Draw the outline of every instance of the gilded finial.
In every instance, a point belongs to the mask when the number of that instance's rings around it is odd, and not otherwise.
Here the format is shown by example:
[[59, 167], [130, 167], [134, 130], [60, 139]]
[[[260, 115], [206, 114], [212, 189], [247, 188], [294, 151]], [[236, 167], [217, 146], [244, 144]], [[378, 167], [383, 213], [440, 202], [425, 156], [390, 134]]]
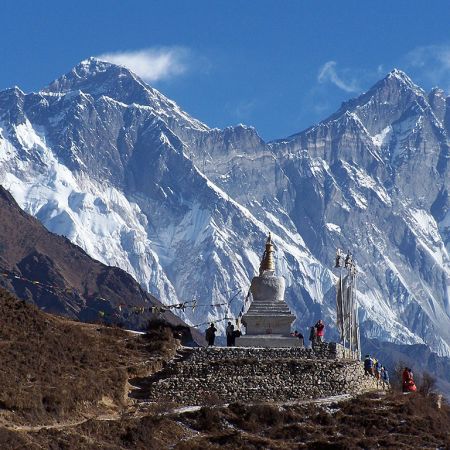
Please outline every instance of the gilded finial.
[[273, 254], [274, 254], [274, 247], [272, 241], [271, 233], [270, 232], [266, 242], [265, 249], [260, 265], [259, 271], [259, 275], [262, 276], [264, 272], [269, 271], [274, 272], [275, 270], [275, 266]]

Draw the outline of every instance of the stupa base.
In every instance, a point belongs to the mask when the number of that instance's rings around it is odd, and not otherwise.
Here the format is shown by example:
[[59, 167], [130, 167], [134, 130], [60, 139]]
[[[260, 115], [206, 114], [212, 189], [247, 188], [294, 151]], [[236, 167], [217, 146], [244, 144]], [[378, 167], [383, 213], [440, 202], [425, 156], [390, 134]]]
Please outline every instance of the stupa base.
[[244, 335], [236, 339], [236, 347], [249, 347], [272, 348], [298, 347], [302, 347], [302, 341], [297, 337], [281, 335], [282, 334], [263, 334], [259, 335]]

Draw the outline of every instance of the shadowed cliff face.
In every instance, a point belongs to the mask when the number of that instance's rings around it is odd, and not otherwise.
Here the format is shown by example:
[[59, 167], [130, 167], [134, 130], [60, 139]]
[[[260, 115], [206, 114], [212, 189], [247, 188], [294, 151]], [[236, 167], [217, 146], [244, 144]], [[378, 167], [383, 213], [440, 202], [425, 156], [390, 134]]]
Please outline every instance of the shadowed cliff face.
[[[304, 330], [320, 317], [326, 318], [329, 336], [334, 336], [334, 279], [330, 269], [336, 247], [353, 250], [360, 270], [359, 297], [364, 335], [402, 344], [424, 344], [442, 355], [450, 355], [449, 256], [449, 169], [449, 102], [439, 90], [427, 95], [402, 72], [394, 71], [361, 96], [344, 104], [334, 115], [313, 127], [293, 136], [265, 144], [253, 128], [241, 125], [223, 130], [210, 129], [186, 114], [176, 105], [123, 68], [89, 59], [40, 93], [25, 94], [17, 89], [0, 92], [0, 180], [8, 187], [23, 208], [40, 219], [49, 230], [63, 234], [95, 258], [126, 270], [145, 288], [166, 303], [197, 299], [199, 307], [180, 312], [183, 318], [195, 324], [239, 314], [252, 277], [257, 273], [260, 253], [269, 229], [274, 233], [277, 272], [286, 278], [286, 301], [298, 317], [296, 328]], [[241, 288], [242, 295], [233, 299], [228, 308], [210, 306], [232, 300], [231, 290]]]

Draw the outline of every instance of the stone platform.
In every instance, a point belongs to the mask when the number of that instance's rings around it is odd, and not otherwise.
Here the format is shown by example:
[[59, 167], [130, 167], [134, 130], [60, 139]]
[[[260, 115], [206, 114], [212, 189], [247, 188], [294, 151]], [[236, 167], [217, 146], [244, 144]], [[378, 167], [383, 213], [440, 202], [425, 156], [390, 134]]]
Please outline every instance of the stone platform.
[[184, 405], [202, 405], [206, 403], [252, 402], [271, 401], [282, 402], [321, 398], [344, 394], [359, 394], [364, 392], [388, 389], [385, 383], [364, 374], [363, 363], [356, 360], [343, 358], [343, 349], [339, 344], [330, 343], [317, 346], [314, 350], [296, 347], [280, 348], [213, 347], [183, 350], [188, 353], [184, 359], [171, 362], [156, 377], [155, 381], [148, 384], [148, 389], [141, 398], [147, 401], [162, 402], [174, 402]]
[[248, 347], [271, 348], [300, 347], [303, 347], [299, 338], [298, 337], [286, 336], [274, 334], [269, 335], [265, 334], [260, 335], [244, 335], [236, 339], [236, 347]]

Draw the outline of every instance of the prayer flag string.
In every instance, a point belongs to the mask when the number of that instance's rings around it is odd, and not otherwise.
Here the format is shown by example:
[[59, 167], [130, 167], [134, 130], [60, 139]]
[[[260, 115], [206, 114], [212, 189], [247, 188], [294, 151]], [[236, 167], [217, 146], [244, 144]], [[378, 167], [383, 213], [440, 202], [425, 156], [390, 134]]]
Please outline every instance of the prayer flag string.
[[[110, 303], [111, 307], [116, 309], [121, 313], [125, 308], [136, 314], [143, 314], [147, 311], [155, 315], [163, 314], [169, 310], [176, 309], [184, 311], [190, 307], [194, 312], [196, 308], [224, 307], [225, 306], [229, 308], [230, 304], [241, 292], [240, 288], [233, 289], [219, 292], [219, 294], [235, 293], [229, 301], [220, 303], [202, 304], [198, 304], [197, 300], [191, 300], [182, 302], [177, 304], [156, 306], [139, 306], [130, 304], [120, 303], [115, 307]], [[4, 269], [0, 274], [5, 278], [23, 281], [31, 284], [55, 294], [58, 292], [68, 294], [76, 294], [78, 290], [70, 288], [63, 288], [59, 286], [41, 282], [41, 281], [30, 279]], [[111, 313], [103, 310], [99, 310], [86, 305], [83, 307], [98, 312], [99, 317], [103, 318], [110, 317], [120, 317], [119, 313], [115, 311]], [[228, 317], [195, 325], [195, 327], [204, 325], [210, 323], [214, 323], [226, 320], [232, 320]], [[103, 297], [98, 296], [94, 300], [105, 302], [109, 301]], [[241, 318], [242, 313], [239, 314]]]

